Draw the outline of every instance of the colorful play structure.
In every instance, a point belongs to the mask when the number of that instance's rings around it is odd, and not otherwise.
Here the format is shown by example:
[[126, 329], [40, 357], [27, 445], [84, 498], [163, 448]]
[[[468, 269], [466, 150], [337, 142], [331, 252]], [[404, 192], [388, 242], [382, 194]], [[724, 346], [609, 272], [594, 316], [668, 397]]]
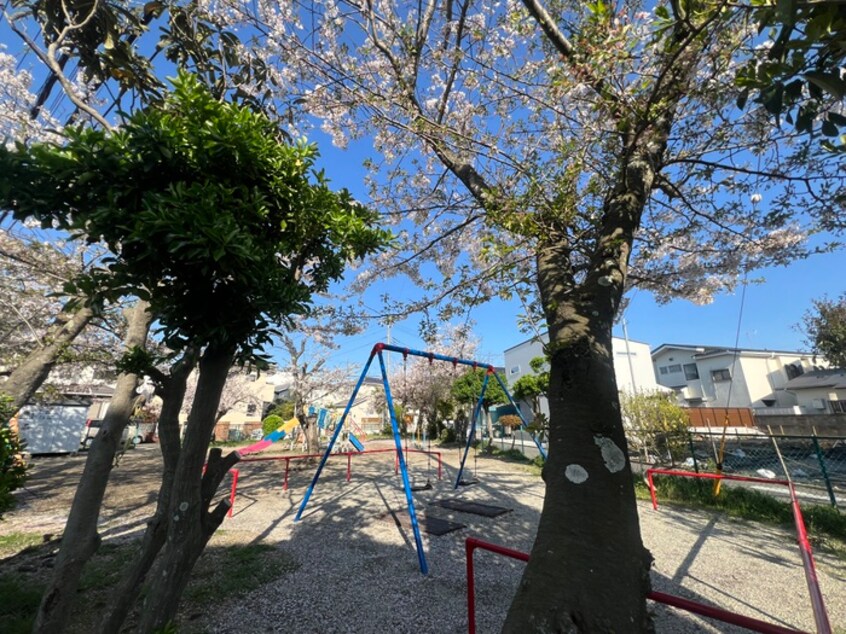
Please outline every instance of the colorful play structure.
[[[335, 427], [334, 432], [293, 521], [300, 520], [314, 490], [323, 469], [341, 432], [358, 393], [369, 371], [373, 358], [378, 358], [395, 445], [396, 458], [402, 475], [402, 480], [421, 573], [428, 574], [428, 566], [423, 548], [420, 527], [417, 520], [406, 461], [404, 457], [401, 439], [383, 353], [389, 352], [400, 353], [405, 360], [409, 355], [428, 359], [431, 364], [436, 361], [451, 363], [455, 368], [459, 365], [487, 369], [478, 399], [472, 415], [470, 431], [467, 438], [454, 488], [460, 486], [467, 456], [475, 435], [477, 419], [481, 413], [483, 401], [491, 375], [497, 381], [521, 419], [522, 427], [528, 431], [528, 424], [513, 399], [504, 382], [495, 372], [493, 366], [475, 361], [446, 356], [431, 352], [414, 350], [383, 343], [374, 345], [342, 416]], [[545, 459], [546, 453], [538, 439], [531, 435], [541, 456]]]
[[295, 416], [281, 425], [275, 430], [256, 443], [245, 448], [238, 450], [241, 455], [260, 452], [275, 442], [283, 439], [294, 431], [299, 424], [299, 421]]

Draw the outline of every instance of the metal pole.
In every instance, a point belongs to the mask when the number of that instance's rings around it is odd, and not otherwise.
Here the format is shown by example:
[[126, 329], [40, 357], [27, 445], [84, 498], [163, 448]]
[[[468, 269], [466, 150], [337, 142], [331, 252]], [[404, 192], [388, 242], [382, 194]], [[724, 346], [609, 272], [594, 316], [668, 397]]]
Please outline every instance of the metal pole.
[[693, 462], [695, 472], [699, 473], [699, 468], [697, 459], [695, 453], [694, 445], [693, 444], [692, 434], [688, 428], [687, 432], [690, 450]]
[[454, 488], [457, 489], [460, 484], [466, 459], [472, 442], [474, 440], [476, 423], [477, 418], [481, 410], [490, 375], [494, 372], [490, 368], [484, 378], [479, 398], [473, 412], [471, 420], [471, 426], [461, 461]]
[[362, 372], [355, 387], [343, 414], [336, 427], [331, 439], [321, 460], [312, 481], [309, 486], [294, 520], [299, 521], [305, 509], [327, 460], [342, 429], [343, 425], [368, 372], [373, 358], [377, 351], [377, 347], [374, 347]]
[[383, 379], [387, 406], [390, 414], [393, 434], [406, 497], [411, 524], [415, 539], [420, 569], [422, 574], [428, 574], [428, 568], [423, 548], [420, 530], [417, 520], [406, 464], [402, 454], [402, 443], [399, 432], [399, 428], [396, 417], [383, 355], [381, 350], [378, 350], [378, 357]]
[[[523, 427], [528, 430], [528, 425], [522, 413], [514, 401], [507, 387], [498, 374], [494, 372], [493, 375], [499, 384], [508, 399], [509, 403], [512, 405], [521, 421]], [[536, 434], [531, 434], [533, 440], [543, 460], [546, 460], [547, 455], [542, 446], [535, 435]]]
[[837, 502], [835, 496], [825, 464], [825, 462], [816, 435], [812, 435], [812, 440], [826, 486], [829, 496], [831, 504], [834, 508], [837, 508]]
[[797, 540], [803, 565], [807, 585], [817, 630], [817, 634], [831, 634], [832, 630], [829, 621], [815, 568], [815, 564], [804, 521], [793, 481], [788, 471], [784, 458], [775, 438], [771, 437], [777, 455], [785, 474], [790, 494], [795, 526], [797, 531]]

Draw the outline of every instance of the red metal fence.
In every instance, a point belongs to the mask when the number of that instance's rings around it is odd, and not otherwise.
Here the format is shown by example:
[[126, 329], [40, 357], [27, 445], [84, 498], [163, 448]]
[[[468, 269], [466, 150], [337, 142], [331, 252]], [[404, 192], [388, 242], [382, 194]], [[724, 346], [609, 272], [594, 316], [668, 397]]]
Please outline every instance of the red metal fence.
[[[653, 591], [647, 594], [647, 598], [659, 603], [665, 604], [710, 618], [766, 634], [805, 634], [798, 630], [787, 628], [672, 595], [660, 592]], [[529, 554], [471, 537], [466, 539], [465, 544], [467, 567], [468, 634], [476, 634], [475, 603], [475, 588], [473, 554], [476, 549], [481, 549], [525, 562], [529, 562]]]
[[646, 471], [646, 475], [652, 500], [653, 508], [657, 510], [657, 503], [653, 475], [662, 475], [719, 480], [726, 480], [772, 484], [784, 485], [788, 487], [797, 535], [797, 540], [802, 561], [818, 634], [831, 634], [832, 630], [825, 607], [816, 571], [815, 564], [803, 517], [794, 486], [790, 480], [778, 480], [761, 478], [710, 473], [703, 473], [653, 468]]

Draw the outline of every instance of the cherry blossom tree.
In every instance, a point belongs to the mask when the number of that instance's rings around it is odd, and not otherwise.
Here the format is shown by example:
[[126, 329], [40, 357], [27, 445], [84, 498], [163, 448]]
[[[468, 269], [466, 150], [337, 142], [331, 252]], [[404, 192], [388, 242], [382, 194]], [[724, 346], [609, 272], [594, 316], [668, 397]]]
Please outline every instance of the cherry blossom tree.
[[[252, 405], [261, 407], [262, 403], [260, 395], [256, 393], [255, 382], [250, 376], [246, 368], [235, 365], [230, 369], [225, 381], [215, 416], [216, 421], [235, 407], [241, 405], [247, 406]], [[195, 371], [188, 378], [181, 412], [187, 416], [191, 411], [196, 393], [199, 376]]]
[[[439, 413], [452, 401], [451, 386], [467, 369], [463, 366], [455, 366], [447, 362], [432, 362], [425, 358], [414, 356], [403, 357], [401, 364], [395, 365], [390, 377], [391, 390], [395, 401], [401, 404], [404, 411], [416, 410], [420, 424], [427, 420], [433, 432], [437, 427]], [[428, 332], [426, 338], [427, 349], [446, 356], [465, 359], [474, 359], [478, 348], [478, 339], [472, 335], [470, 323], [462, 324], [445, 324], [433, 331]]]
[[337, 309], [326, 303], [308, 315], [302, 316], [295, 320], [295, 326], [290, 331], [277, 334], [278, 346], [288, 360], [281, 368], [290, 375], [289, 398], [294, 403], [294, 415], [299, 419], [306, 443], [306, 453], [311, 454], [319, 452], [319, 431], [316, 423], [307, 416], [308, 406], [319, 405], [329, 399], [336, 400], [345, 398], [351, 391], [354, 384], [351, 368], [334, 366], [330, 363], [332, 352], [339, 348], [335, 338], [339, 335], [356, 333], [360, 327], [359, 321], [353, 313]]
[[843, 177], [836, 159], [776, 125], [761, 109], [737, 110], [736, 65], [767, 52], [749, 15], [722, 2], [619, 3], [555, 1], [432, 0], [416, 4], [327, 0], [320, 3], [225, 3], [228, 18], [256, 28], [256, 47], [279, 65], [275, 81], [287, 92], [300, 92], [303, 107], [340, 146], [369, 135], [373, 140], [371, 195], [400, 235], [400, 247], [384, 254], [357, 280], [363, 285], [387, 275], [403, 275], [420, 286], [425, 296], [410, 309], [441, 302], [441, 318], [449, 318], [459, 307], [518, 292], [549, 327], [550, 451], [544, 474], [547, 490], [532, 557], [510, 610], [504, 632], [523, 631], [529, 622], [536, 631], [647, 631], [650, 627], [645, 601], [651, 557], [642, 545], [612, 363], [611, 328], [625, 291], [636, 284], [664, 300], [678, 296], [705, 303], [718, 291], [733, 288], [742, 272], [808, 255], [806, 237], [823, 226], [836, 227], [843, 215]]

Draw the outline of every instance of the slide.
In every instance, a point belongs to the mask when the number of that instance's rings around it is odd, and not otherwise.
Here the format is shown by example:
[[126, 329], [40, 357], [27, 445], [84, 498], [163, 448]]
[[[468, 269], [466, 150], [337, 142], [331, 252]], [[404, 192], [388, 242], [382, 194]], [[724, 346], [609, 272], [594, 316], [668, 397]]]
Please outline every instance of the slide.
[[358, 452], [364, 451], [364, 447], [360, 440], [352, 433], [348, 433], [348, 440]]
[[238, 451], [242, 455], [259, 452], [263, 450], [275, 442], [281, 440], [291, 433], [296, 428], [299, 423], [298, 419], [295, 417], [283, 423], [283, 424], [260, 441]]

